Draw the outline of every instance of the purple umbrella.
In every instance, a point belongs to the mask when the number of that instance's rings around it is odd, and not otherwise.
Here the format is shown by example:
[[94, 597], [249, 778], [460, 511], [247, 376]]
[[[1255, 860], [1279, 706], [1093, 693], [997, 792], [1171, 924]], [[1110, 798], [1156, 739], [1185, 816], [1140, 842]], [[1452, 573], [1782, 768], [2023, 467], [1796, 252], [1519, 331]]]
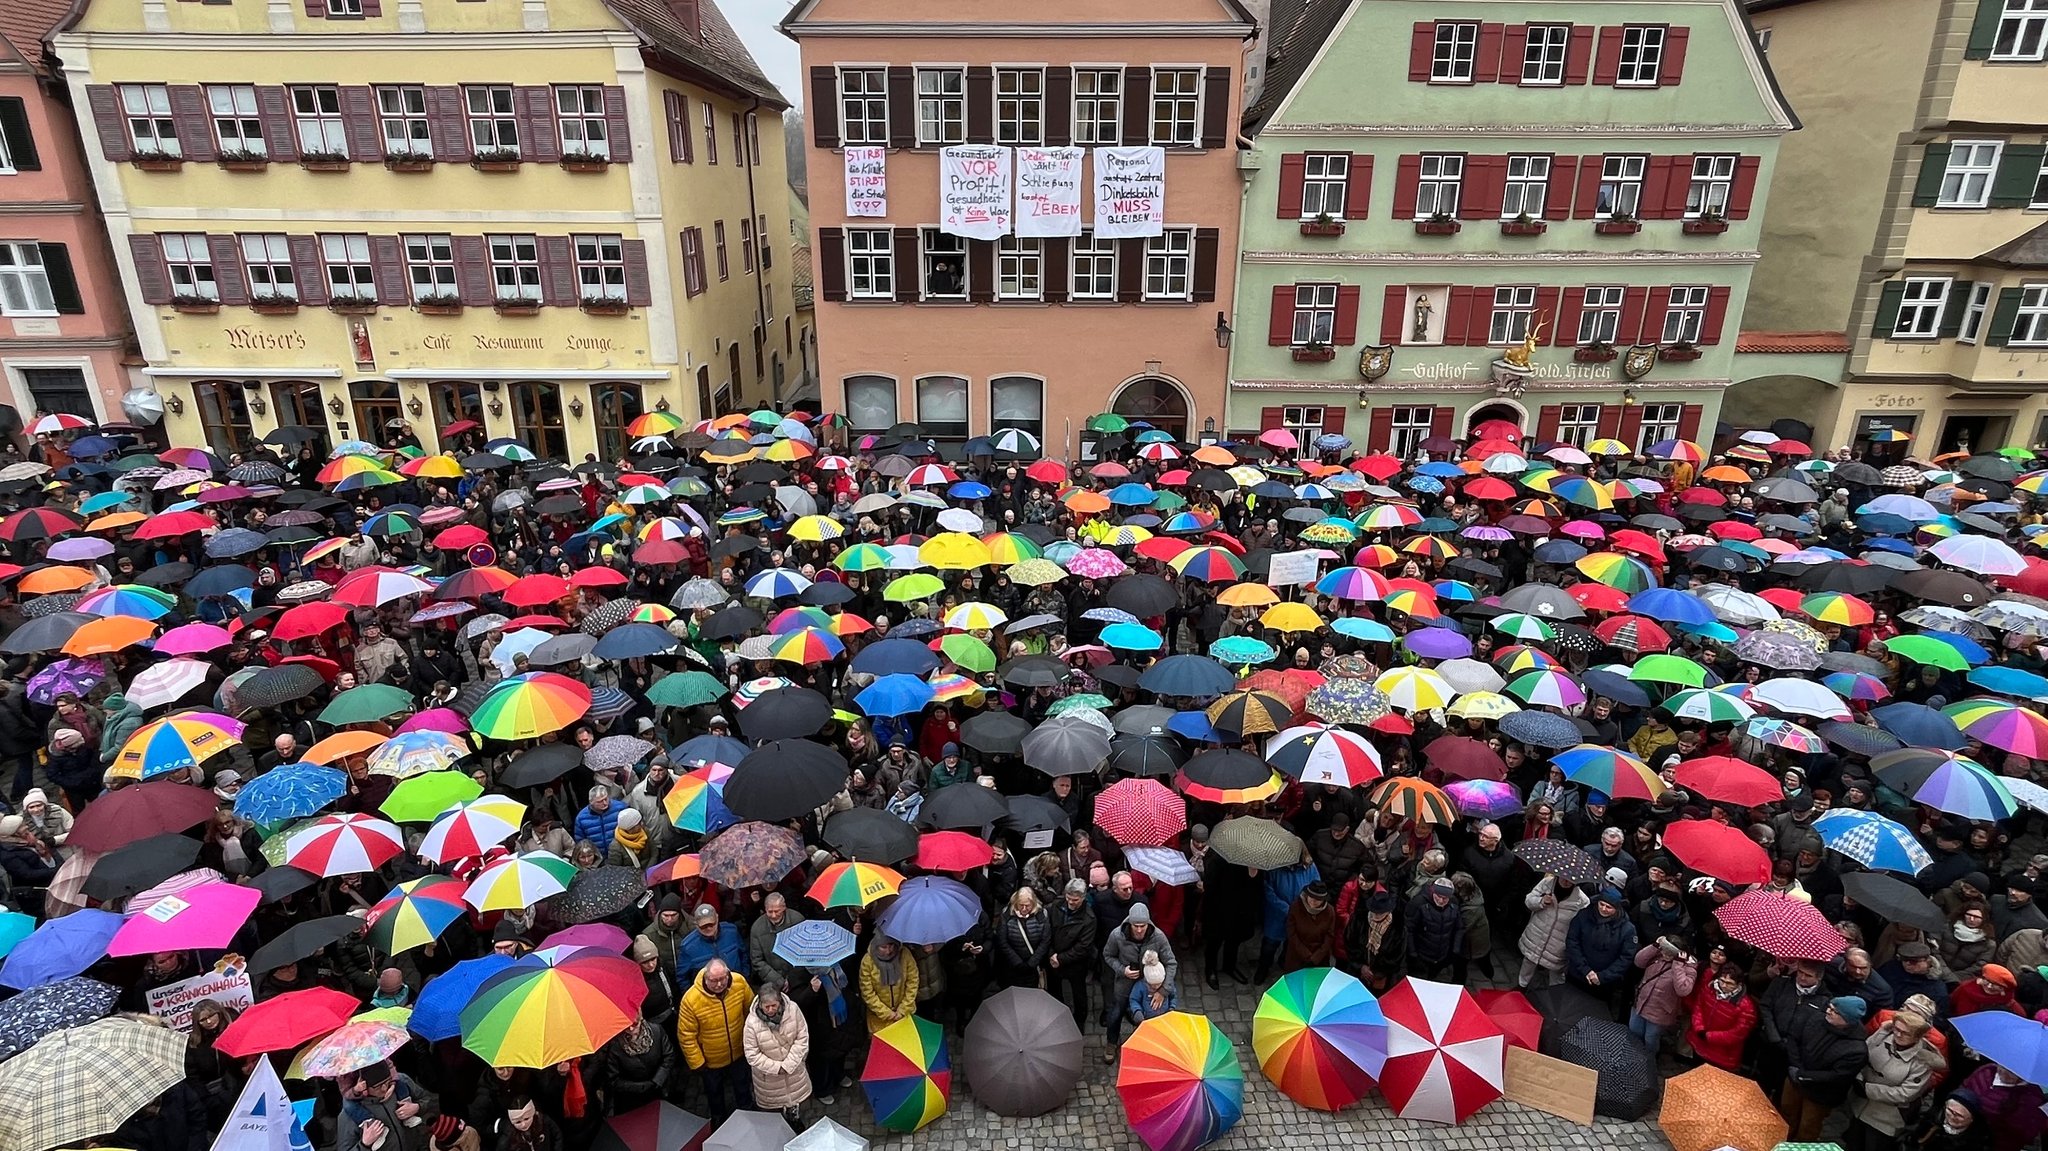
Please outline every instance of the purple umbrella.
[[47, 555], [49, 559], [66, 562], [92, 561], [112, 554], [115, 549], [109, 541], [96, 538], [74, 538], [59, 541], [48, 548]]
[[96, 686], [107, 678], [107, 669], [99, 660], [67, 657], [49, 665], [30, 679], [26, 687], [27, 697], [38, 704], [52, 705], [59, 695], [70, 694], [82, 699]]
[[200, 622], [193, 622], [173, 628], [159, 637], [154, 645], [154, 651], [160, 655], [198, 655], [228, 646], [234, 638], [227, 630], [217, 625]]
[[1471, 641], [1461, 633], [1445, 628], [1424, 628], [1408, 633], [1402, 640], [1403, 647], [1419, 657], [1429, 659], [1450, 659], [1470, 656], [1474, 650]]
[[942, 877], [920, 876], [902, 882], [896, 900], [879, 917], [878, 926], [883, 933], [901, 942], [916, 944], [940, 944], [959, 937], [971, 929], [981, 916], [980, 898], [962, 883]]
[[397, 730], [401, 732], [416, 731], [437, 731], [460, 736], [470, 730], [467, 720], [459, 713], [447, 708], [431, 708], [416, 713], [403, 722]]
[[583, 948], [595, 948], [614, 954], [624, 954], [632, 944], [632, 940], [622, 929], [607, 923], [593, 922], [570, 927], [550, 935], [541, 941], [540, 949], [544, 950], [551, 947]]
[[1520, 812], [1525, 807], [1515, 788], [1506, 782], [1489, 780], [1460, 780], [1444, 786], [1446, 793], [1451, 796], [1461, 814], [1468, 817], [1496, 819]]
[[224, 503], [252, 497], [253, 493], [251, 489], [243, 486], [229, 484], [208, 489], [200, 493], [197, 498], [199, 503], [206, 504]]
[[1475, 524], [1460, 531], [1459, 537], [1484, 542], [1504, 542], [1513, 539], [1513, 533], [1503, 528], [1490, 524]]

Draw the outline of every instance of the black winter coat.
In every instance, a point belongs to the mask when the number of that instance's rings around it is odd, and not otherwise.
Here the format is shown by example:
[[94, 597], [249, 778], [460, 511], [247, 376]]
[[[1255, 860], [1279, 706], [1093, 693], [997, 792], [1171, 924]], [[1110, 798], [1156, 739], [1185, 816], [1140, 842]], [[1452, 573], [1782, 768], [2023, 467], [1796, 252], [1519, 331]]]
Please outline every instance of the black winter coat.
[[1050, 913], [1050, 935], [1046, 957], [1059, 956], [1061, 972], [1078, 971], [1091, 976], [1099, 953], [1094, 940], [1095, 916], [1085, 902], [1079, 909], [1069, 911], [1063, 901], [1053, 907]]
[[1795, 1014], [1796, 1023], [1785, 1036], [1789, 1075], [1810, 1099], [1824, 1105], [1839, 1105], [1847, 1099], [1851, 1083], [1869, 1061], [1866, 1039], [1860, 1027], [1850, 1023], [1838, 1028], [1828, 1023], [1825, 1013], [1800, 1012]]
[[1050, 956], [1052, 931], [1049, 916], [1041, 907], [1028, 916], [1020, 917], [1008, 911], [1000, 915], [994, 927], [997, 959], [1004, 970], [1013, 974], [1029, 973], [1042, 966]]
[[1439, 908], [1426, 891], [1417, 894], [1407, 907], [1405, 930], [1407, 951], [1415, 962], [1434, 965], [1445, 962], [1464, 951], [1465, 937], [1461, 905], [1454, 899]]

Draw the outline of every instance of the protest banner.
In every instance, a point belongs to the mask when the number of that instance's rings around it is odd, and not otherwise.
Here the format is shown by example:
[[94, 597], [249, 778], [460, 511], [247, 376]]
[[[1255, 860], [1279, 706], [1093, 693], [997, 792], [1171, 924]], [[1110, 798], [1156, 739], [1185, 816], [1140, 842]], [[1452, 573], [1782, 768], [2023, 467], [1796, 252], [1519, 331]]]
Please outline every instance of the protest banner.
[[1320, 557], [1316, 550], [1303, 550], [1276, 554], [1271, 557], [1267, 585], [1275, 587], [1283, 587], [1309, 584], [1315, 582]]
[[1165, 150], [1155, 146], [1094, 148], [1094, 205], [1093, 234], [1097, 239], [1157, 237], [1163, 233], [1165, 213]]
[[177, 1030], [189, 1031], [192, 1008], [202, 1000], [211, 999], [233, 1008], [245, 1008], [254, 1004], [252, 985], [246, 970], [237, 965], [230, 965], [216, 971], [210, 971], [147, 991], [146, 1010]]
[[1016, 152], [1016, 231], [1020, 237], [1075, 237], [1081, 234], [1082, 210], [1081, 200], [1083, 148], [1068, 147], [1021, 147]]
[[972, 239], [993, 240], [1010, 233], [1012, 217], [1012, 149], [993, 145], [962, 145], [943, 148], [940, 154], [940, 231]]
[[886, 174], [886, 146], [848, 146], [843, 149], [846, 215], [850, 218], [882, 218], [887, 216]]

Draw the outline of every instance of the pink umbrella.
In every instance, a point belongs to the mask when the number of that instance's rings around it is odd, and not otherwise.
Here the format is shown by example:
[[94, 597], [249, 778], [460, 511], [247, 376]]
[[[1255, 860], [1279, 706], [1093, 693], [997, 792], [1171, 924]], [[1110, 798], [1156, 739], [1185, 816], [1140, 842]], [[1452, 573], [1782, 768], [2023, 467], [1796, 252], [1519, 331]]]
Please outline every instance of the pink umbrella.
[[173, 628], [159, 637], [153, 648], [160, 655], [198, 655], [228, 646], [232, 641], [232, 636], [226, 629], [210, 623], [194, 622]]
[[127, 906], [132, 909], [147, 907], [165, 896], [178, 895], [197, 887], [212, 883], [224, 883], [229, 881], [224, 875], [209, 867], [200, 867], [178, 873], [149, 888], [129, 898]]
[[632, 944], [632, 938], [621, 928], [606, 923], [589, 923], [570, 927], [550, 935], [541, 941], [538, 950], [553, 948], [595, 948], [614, 955], [624, 954]]
[[217, 949], [227, 947], [261, 901], [262, 892], [256, 887], [217, 882], [204, 884], [139, 905], [109, 942], [108, 955], [124, 956], [194, 949]]
[[1259, 442], [1282, 450], [1292, 451], [1298, 449], [1299, 443], [1296, 436], [1292, 433], [1283, 429], [1270, 429], [1261, 433], [1259, 437]]
[[285, 863], [323, 877], [329, 877], [373, 871], [403, 851], [403, 833], [394, 823], [354, 812], [325, 816], [289, 836], [286, 842]]
[[431, 708], [416, 713], [409, 717], [395, 730], [399, 733], [414, 731], [437, 731], [459, 736], [470, 730], [467, 720], [459, 713], [447, 708]]
[[1456, 1125], [1502, 1094], [1505, 1033], [1463, 987], [1406, 977], [1378, 1001], [1388, 1023], [1387, 1057], [1380, 1079], [1381, 1089], [1398, 1116]]
[[46, 552], [49, 559], [67, 563], [95, 560], [111, 554], [115, 550], [111, 542], [98, 538], [83, 537], [61, 540], [51, 545]]
[[1128, 569], [1124, 562], [1112, 552], [1099, 548], [1087, 548], [1075, 555], [1066, 565], [1068, 572], [1084, 578], [1105, 579], [1124, 574]]

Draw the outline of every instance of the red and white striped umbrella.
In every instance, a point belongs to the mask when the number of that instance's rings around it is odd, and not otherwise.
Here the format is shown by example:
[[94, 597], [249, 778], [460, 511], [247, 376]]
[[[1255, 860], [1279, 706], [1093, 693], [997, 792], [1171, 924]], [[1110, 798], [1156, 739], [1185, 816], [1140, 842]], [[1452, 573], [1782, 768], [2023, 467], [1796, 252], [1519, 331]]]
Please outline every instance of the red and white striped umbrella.
[[401, 829], [391, 822], [362, 814], [346, 813], [325, 816], [290, 836], [286, 842], [285, 863], [323, 877], [331, 877], [373, 871], [399, 854], [404, 849]]
[[1463, 987], [1409, 977], [1404, 979], [1378, 1001], [1388, 1025], [1387, 1058], [1379, 1080], [1382, 1092], [1401, 1118], [1457, 1124], [1502, 1095], [1505, 1033]]
[[1155, 847], [1167, 844], [1186, 827], [1186, 802], [1180, 795], [1156, 780], [1148, 778], [1128, 778], [1112, 784], [1096, 797], [1094, 822], [1117, 843], [1125, 847]]
[[503, 795], [485, 795], [475, 800], [453, 806], [437, 817], [421, 845], [420, 854], [425, 859], [445, 863], [462, 859], [482, 857], [490, 847], [500, 844], [517, 832], [527, 810], [526, 805]]
[[374, 571], [351, 576], [343, 580], [329, 597], [331, 601], [363, 607], [379, 607], [409, 595], [431, 592], [434, 585], [407, 573], [396, 571]]
[[1266, 759], [1277, 769], [1306, 783], [1322, 783], [1342, 787], [1360, 786], [1384, 775], [1381, 755], [1364, 735], [1332, 726], [1312, 723], [1287, 728], [1274, 736], [1266, 747]]

